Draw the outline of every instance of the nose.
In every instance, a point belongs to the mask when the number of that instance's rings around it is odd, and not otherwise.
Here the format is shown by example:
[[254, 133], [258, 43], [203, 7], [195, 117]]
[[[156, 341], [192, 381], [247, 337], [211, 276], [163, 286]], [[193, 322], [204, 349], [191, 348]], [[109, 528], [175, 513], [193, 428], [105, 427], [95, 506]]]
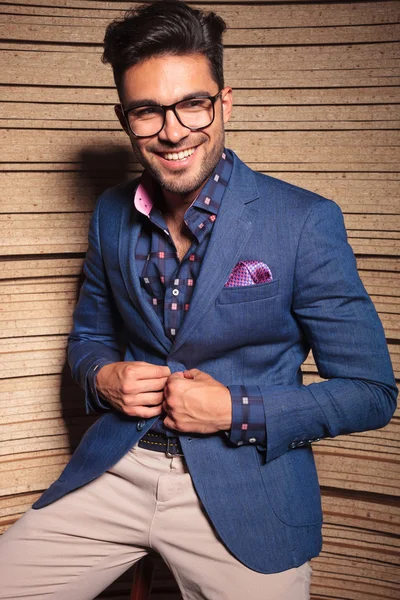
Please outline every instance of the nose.
[[167, 141], [175, 144], [184, 138], [188, 136], [191, 130], [180, 123], [172, 109], [166, 111], [165, 123], [163, 128], [158, 135], [161, 141]]

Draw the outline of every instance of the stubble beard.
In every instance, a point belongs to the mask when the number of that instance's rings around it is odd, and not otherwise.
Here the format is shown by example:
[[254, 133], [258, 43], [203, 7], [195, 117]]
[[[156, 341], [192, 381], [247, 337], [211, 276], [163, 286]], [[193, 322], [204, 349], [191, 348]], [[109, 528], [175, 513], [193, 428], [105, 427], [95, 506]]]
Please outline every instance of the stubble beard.
[[[170, 193], [185, 196], [201, 187], [204, 182], [209, 178], [217, 165], [222, 155], [225, 142], [224, 130], [222, 128], [209, 153], [205, 155], [198, 172], [191, 176], [191, 180], [188, 181], [189, 174], [183, 174], [177, 173], [166, 176], [160, 168], [152, 161], [147, 159], [137, 147], [133, 146], [134, 153], [139, 163], [145, 168], [164, 190]], [[179, 152], [179, 146], [175, 148], [171, 148], [169, 152]], [[194, 145], [198, 144], [199, 139]]]

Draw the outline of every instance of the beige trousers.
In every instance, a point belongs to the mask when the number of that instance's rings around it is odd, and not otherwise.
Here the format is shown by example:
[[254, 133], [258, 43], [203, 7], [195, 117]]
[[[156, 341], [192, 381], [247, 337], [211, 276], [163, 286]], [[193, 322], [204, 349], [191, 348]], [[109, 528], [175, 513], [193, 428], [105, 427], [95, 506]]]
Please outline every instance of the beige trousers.
[[184, 460], [180, 457], [168, 458], [162, 453], [134, 447], [114, 467], [92, 482], [39, 510], [29, 509], [22, 518], [2, 536], [0, 543], [0, 599], [28, 598], [32, 600], [92, 600], [134, 563], [152, 549], [161, 555], [173, 573], [185, 600], [308, 600], [311, 571], [309, 563], [280, 573], [262, 574], [251, 570], [238, 561], [219, 540], [196, 494]]

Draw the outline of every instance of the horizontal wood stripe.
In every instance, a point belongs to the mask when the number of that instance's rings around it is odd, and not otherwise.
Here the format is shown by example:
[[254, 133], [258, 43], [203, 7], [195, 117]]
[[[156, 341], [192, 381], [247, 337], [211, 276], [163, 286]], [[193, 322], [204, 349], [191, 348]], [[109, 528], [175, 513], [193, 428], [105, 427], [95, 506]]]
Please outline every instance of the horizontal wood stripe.
[[[225, 71], [226, 81], [241, 79], [239, 74], [246, 73], [246, 88], [254, 80], [260, 80], [259, 64], [273, 65], [271, 77], [285, 71], [293, 78], [292, 72], [311, 71], [310, 64], [314, 65], [312, 71], [338, 69], [337, 76], [338, 85], [342, 80], [340, 70], [382, 68], [389, 69], [397, 67], [400, 53], [396, 43], [375, 43], [370, 44], [328, 46], [299, 46], [236, 48], [225, 48]], [[90, 50], [86, 47], [84, 51], [71, 47], [59, 45], [53, 51], [48, 45], [45, 49], [38, 47], [34, 50], [25, 45], [20, 50], [17, 43], [10, 42], [2, 54], [2, 66], [0, 72], [0, 83], [10, 85], [20, 84], [51, 85], [96, 87], [100, 86], [113, 87], [111, 68], [100, 68], [101, 49]], [[35, 65], [35, 71], [31, 69], [32, 60]], [[269, 71], [263, 81], [268, 82]]]
[[390, 498], [380, 498], [375, 494], [369, 494], [346, 492], [339, 490], [335, 490], [328, 488], [322, 488], [322, 503], [324, 515], [324, 524], [336, 525], [340, 523], [344, 526], [350, 527], [394, 535], [400, 535], [400, 508], [397, 504], [396, 499]]
[[[396, 585], [398, 578], [398, 566], [389, 562], [385, 565], [382, 561], [371, 559], [361, 555], [356, 560], [354, 556], [352, 559], [346, 558], [345, 553], [340, 551], [338, 547], [334, 547], [328, 538], [328, 532], [326, 532], [326, 538], [327, 550], [323, 550], [320, 556], [313, 559], [312, 566], [321, 571], [321, 575], [329, 576], [332, 573], [337, 582], [340, 576], [344, 576], [346, 580], [347, 594], [350, 590], [350, 584], [357, 589], [357, 577], [372, 582], [378, 578], [382, 580], [382, 585], [387, 587], [389, 583]], [[328, 595], [323, 597], [336, 599], [343, 597], [339, 595]], [[351, 598], [354, 596], [348, 595], [344, 598]], [[371, 592], [373, 588], [370, 587]]]
[[[341, 553], [339, 544], [333, 546], [328, 538], [324, 536], [324, 545], [327, 549], [316, 559], [312, 560], [313, 573], [311, 591], [311, 600], [397, 600], [398, 582], [394, 566], [389, 573], [384, 569], [382, 562], [373, 557], [364, 557], [362, 551], [354, 552], [352, 556], [345, 559], [343, 554], [348, 551], [348, 544], [343, 541]], [[332, 560], [337, 557], [338, 563]]]
[[[104, 9], [127, 9], [132, 5], [122, 1], [114, 0], [110, 2], [99, 0], [95, 1], [87, 0], [72, 0], [74, 8], [94, 8], [96, 7]], [[207, 6], [210, 10], [217, 9], [219, 5], [213, 0], [202, 0], [201, 5], [191, 0], [188, 0], [188, 4], [195, 6], [202, 6], [206, 10]], [[248, 3], [253, 3], [257, 4], [259, 2], [276, 4], [275, 0], [242, 0], [241, 5], [247, 6]], [[55, 0], [55, 6], [67, 6], [71, 7], [71, 1], [63, 0]], [[48, 6], [48, 0], [35, 0], [35, 5], [42, 6]], [[315, 1], [313, 0], [293, 0], [294, 5], [298, 2], [305, 3], [309, 1]], [[11, 0], [9, 4], [21, 4], [21, 0]], [[226, 2], [229, 6], [230, 3], [237, 4], [237, 0], [226, 0]], [[277, 0], [277, 3], [283, 2], [287, 3], [287, 0]], [[146, 2], [152, 0], [145, 0]]]
[[[323, 44], [347, 44], [397, 41], [400, 36], [400, 28], [397, 23], [354, 26], [305, 27], [272, 27], [242, 28], [236, 29], [231, 25], [224, 37], [224, 46], [271, 46]], [[104, 37], [104, 32], [109, 21], [108, 19], [94, 19], [88, 22], [86, 18], [72, 17], [67, 19], [63, 17], [48, 17], [40, 15], [12, 15], [0, 13], [0, 37], [7, 40], [49, 42], [102, 45]]]
[[[231, 6], [229, 1], [222, 3], [209, 3], [187, 2], [192, 6], [206, 10], [216, 10], [227, 22], [230, 28], [261, 28], [265, 26], [272, 28], [298, 28], [312, 23], [316, 27], [361, 25], [365, 26], [396, 23], [399, 19], [399, 9], [396, 2], [384, 1], [375, 2], [339, 3], [313, 2], [309, 4], [303, 0], [295, 0], [289, 3], [285, 0], [269, 2], [264, 0], [238, 3], [234, 1]], [[7, 0], [7, 4], [0, 7], [0, 13], [12, 19], [14, 15], [26, 18], [37, 17], [43, 24], [54, 23], [62, 16], [70, 24], [77, 25], [89, 17], [89, 23], [98, 22], [105, 26], [113, 19], [122, 17], [125, 11], [140, 4], [140, 2], [111, 2], [101, 1], [51, 0], [51, 10], [49, 0], [37, 0], [29, 4], [20, 0]]]
[[69, 276], [78, 275], [82, 272], [83, 264], [83, 257], [75, 258], [43, 258], [19, 260], [19, 259], [6, 260], [0, 262], [0, 280], [11, 280], [11, 282], [23, 278], [31, 278], [33, 274], [35, 278], [48, 277]]
[[[254, 115], [263, 110], [266, 115], [273, 109], [277, 111], [275, 115], [283, 114], [282, 109], [286, 108], [285, 115], [289, 106], [292, 111], [306, 111], [309, 104], [318, 110], [316, 115], [329, 114], [329, 111], [348, 111], [349, 118], [356, 112], [366, 118], [368, 114], [372, 120], [383, 113], [377, 111], [397, 110], [390, 105], [400, 103], [400, 91], [398, 86], [389, 84], [386, 76], [386, 86], [374, 86], [370, 83], [370, 87], [362, 88], [349, 86], [328, 88], [288, 88], [274, 89], [274, 86], [267, 85], [265, 89], [261, 85], [253, 89], [241, 89], [241, 85], [233, 88], [233, 119], [237, 110], [242, 122], [246, 113]], [[117, 124], [112, 105], [119, 102], [118, 97], [114, 88], [91, 88], [87, 87], [76, 89], [69, 87], [62, 88], [41, 85], [35, 86], [23, 85], [19, 86], [0, 86], [0, 101], [4, 103], [2, 113], [2, 118], [26, 117], [28, 108], [32, 107], [38, 114], [37, 118], [46, 118], [58, 116], [59, 119], [71, 117], [75, 108], [75, 119], [86, 118], [111, 120]], [[336, 117], [339, 113], [332, 112]]]
[[382, 271], [387, 271], [396, 272], [400, 271], [400, 261], [395, 257], [390, 258], [368, 257], [364, 256], [362, 257], [357, 257], [357, 263], [359, 271], [363, 270]]
[[370, 450], [341, 449], [332, 445], [330, 450], [326, 448], [327, 440], [323, 449], [316, 444], [314, 452], [320, 484], [328, 487], [351, 490], [366, 491], [379, 494], [398, 495], [400, 482], [400, 477], [398, 456], [391, 455], [391, 459], [382, 453], [374, 455]]

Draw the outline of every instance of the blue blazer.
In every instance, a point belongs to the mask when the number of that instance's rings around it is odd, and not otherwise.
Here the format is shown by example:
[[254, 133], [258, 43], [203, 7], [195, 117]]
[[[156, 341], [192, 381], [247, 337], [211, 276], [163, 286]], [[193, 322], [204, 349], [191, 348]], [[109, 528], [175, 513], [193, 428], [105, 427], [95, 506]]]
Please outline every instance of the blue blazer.
[[[162, 324], [142, 294], [134, 257], [140, 227], [132, 201], [138, 180], [109, 189], [99, 199], [91, 221], [84, 282], [74, 316], [74, 326], [69, 339], [69, 359], [74, 377], [86, 391], [87, 408], [104, 413], [87, 432], [58, 480], [33, 505], [37, 510], [97, 478], [128, 452], [152, 425], [155, 419], [143, 420], [100, 406], [94, 392], [94, 368], [99, 364], [121, 360], [140, 361], [169, 366], [172, 371], [199, 368], [224, 384], [258, 385], [264, 401], [267, 436], [267, 448], [250, 445], [232, 446], [224, 435], [181, 435], [181, 444], [197, 492], [222, 541], [238, 559], [252, 569], [267, 574], [298, 566], [320, 553], [322, 517], [319, 486], [311, 444], [323, 438], [385, 426], [395, 410], [396, 388], [381, 322], [359, 278], [353, 253], [347, 241], [341, 210], [334, 202], [302, 189], [250, 170], [235, 154], [232, 176], [220, 207], [189, 310], [174, 343], [165, 335]], [[242, 260], [260, 260], [272, 270], [273, 282], [237, 288], [223, 288], [235, 265]], [[303, 386], [300, 368], [311, 347], [323, 382]]]

